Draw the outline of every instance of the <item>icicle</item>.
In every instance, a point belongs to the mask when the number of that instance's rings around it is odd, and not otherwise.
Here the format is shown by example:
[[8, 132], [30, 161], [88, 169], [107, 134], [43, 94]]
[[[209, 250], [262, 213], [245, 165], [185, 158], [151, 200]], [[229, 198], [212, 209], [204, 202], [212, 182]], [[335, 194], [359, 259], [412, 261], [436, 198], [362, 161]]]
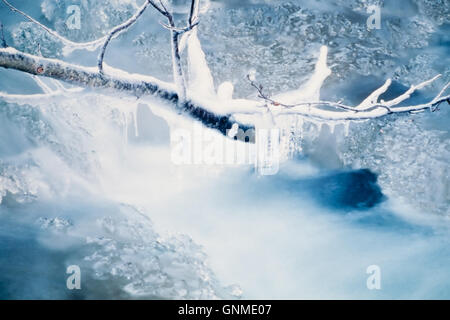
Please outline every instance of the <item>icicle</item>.
[[345, 137], [348, 137], [349, 135], [350, 125], [350, 121], [346, 121], [343, 123], [344, 127], [344, 131]]
[[131, 114], [133, 121], [134, 129], [135, 133], [135, 137], [139, 137], [139, 132], [137, 118], [138, 105], [137, 103], [132, 107]]
[[307, 121], [310, 125], [309, 133], [310, 132], [315, 132], [313, 131], [320, 132], [320, 127], [319, 123], [321, 123], [317, 120], [313, 119], [308, 119], [308, 121]]
[[303, 117], [299, 116], [297, 118], [297, 123], [296, 128], [301, 130], [299, 131], [302, 132], [303, 132], [303, 127], [304, 121]]
[[336, 124], [335, 122], [329, 122], [328, 125], [330, 129], [330, 133], [333, 134], [334, 134], [335, 130]]
[[317, 123], [318, 131], [319, 135], [320, 133], [320, 131], [321, 133], [324, 125], [325, 124], [321, 121]]
[[128, 117], [126, 113], [122, 113], [124, 129], [124, 135], [125, 145], [129, 144], [128, 143], [128, 128], [129, 126]]
[[277, 173], [279, 169], [280, 157], [280, 130], [277, 128], [272, 128], [268, 129], [264, 128], [259, 128], [256, 132], [256, 159], [255, 163], [257, 172], [261, 175], [273, 175]]

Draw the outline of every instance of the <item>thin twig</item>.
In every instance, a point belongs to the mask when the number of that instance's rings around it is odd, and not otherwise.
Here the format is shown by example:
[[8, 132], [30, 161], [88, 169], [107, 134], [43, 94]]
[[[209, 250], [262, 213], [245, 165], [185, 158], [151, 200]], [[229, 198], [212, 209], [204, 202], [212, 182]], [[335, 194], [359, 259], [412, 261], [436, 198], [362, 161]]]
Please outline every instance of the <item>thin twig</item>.
[[[258, 92], [258, 97], [265, 100], [266, 102], [270, 102], [272, 105], [279, 106], [280, 104], [271, 99], [266, 95], [263, 92], [263, 87], [261, 84], [259, 85], [254, 82], [256, 81], [251, 80], [250, 75], [247, 75], [247, 79], [249, 80], [251, 86], [255, 88]], [[267, 107], [267, 105], [264, 106]]]
[[[263, 92], [263, 86], [256, 84], [247, 74], [247, 78], [252, 86], [258, 91], [258, 97], [264, 100], [274, 106], [280, 106], [286, 109], [290, 109], [301, 106], [305, 106], [309, 107], [314, 106], [326, 106], [353, 112], [354, 113], [366, 113], [374, 110], [380, 108], [388, 110], [386, 114], [419, 111], [431, 107], [431, 109], [445, 101], [449, 102], [449, 96], [442, 97], [443, 93], [450, 87], [450, 83], [446, 84], [436, 97], [428, 103], [422, 105], [402, 107], [392, 108], [410, 97], [413, 92], [430, 84], [440, 77], [442, 75], [438, 75], [431, 79], [410, 87], [406, 92], [394, 99], [386, 102], [378, 103], [374, 102], [373, 104], [362, 109], [355, 107], [345, 105], [339, 102], [323, 101], [311, 101], [301, 102], [297, 104], [289, 105], [273, 100]], [[376, 91], [363, 101], [372, 100], [371, 97], [379, 95]], [[380, 89], [376, 90], [381, 92]]]
[[309, 107], [313, 105], [325, 105], [345, 110], [350, 111], [358, 112], [359, 111], [354, 108], [349, 106], [344, 105], [341, 103], [332, 102], [326, 101], [304, 102], [292, 105], [285, 104], [274, 100], [272, 99], [263, 92], [263, 86], [261, 85], [256, 84], [255, 81], [251, 80], [250, 76], [248, 75], [247, 74], [247, 78], [250, 82], [251, 86], [252, 86], [257, 89], [258, 93], [258, 97], [265, 100], [267, 102], [274, 106], [281, 106], [285, 108], [292, 108], [300, 106], [307, 106]]
[[155, 1], [149, 1], [152, 6], [158, 11], [159, 11], [161, 14], [166, 15], [166, 12], [162, 9], [155, 3], [153, 2]]
[[167, 9], [162, 0], [158, 0], [161, 6], [164, 10], [166, 13], [170, 14], [169, 10]]
[[181, 35], [185, 33], [190, 31], [199, 24], [199, 22], [195, 22], [195, 23], [184, 28], [178, 28], [167, 25], [161, 22], [159, 23], [165, 28], [171, 31], [177, 32], [180, 36]]
[[151, 4], [151, 0], [146, 0], [146, 1], [132, 17], [128, 20], [127, 21], [111, 30], [104, 43], [100, 52], [98, 59], [98, 64], [97, 62], [99, 73], [103, 75], [103, 62], [106, 49], [108, 45], [114, 36], [117, 35], [126, 30], [134, 24], [145, 11], [150, 4]]
[[190, 15], [189, 13], [188, 25], [191, 26], [198, 24], [197, 20], [198, 20], [199, 2], [199, 0], [192, 0], [191, 2]]

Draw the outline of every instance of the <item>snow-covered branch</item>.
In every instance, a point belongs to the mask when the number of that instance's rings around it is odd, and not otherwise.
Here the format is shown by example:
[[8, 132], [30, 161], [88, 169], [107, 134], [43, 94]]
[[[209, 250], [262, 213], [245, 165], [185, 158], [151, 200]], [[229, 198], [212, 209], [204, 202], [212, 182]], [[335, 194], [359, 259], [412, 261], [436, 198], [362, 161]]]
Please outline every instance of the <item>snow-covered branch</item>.
[[[391, 81], [389, 78], [383, 86], [375, 91], [358, 106], [350, 106], [338, 102], [324, 101], [310, 101], [302, 102], [292, 105], [287, 105], [276, 101], [266, 96], [262, 91], [262, 87], [257, 85], [254, 81], [251, 81], [252, 86], [258, 90], [258, 96], [270, 104], [270, 109], [275, 115], [286, 114], [296, 114], [324, 120], [361, 120], [375, 118], [394, 113], [417, 112], [427, 109], [431, 109], [443, 102], [449, 102], [450, 95], [443, 96], [443, 93], [449, 88], [450, 83], [445, 86], [437, 96], [427, 103], [417, 105], [413, 105], [398, 107], [394, 107], [407, 99], [417, 90], [422, 88], [438, 79], [442, 75], [438, 75], [433, 78], [411, 87], [403, 94], [396, 98], [386, 102], [385, 101], [377, 102], [379, 96], [387, 90]], [[329, 107], [344, 110], [340, 112], [336, 111], [323, 110], [319, 107]], [[382, 92], [379, 90], [383, 87]], [[279, 106], [280, 108], [274, 108]]]
[[399, 104], [410, 98], [413, 93], [429, 85], [442, 76], [438, 75], [417, 85], [411, 86], [406, 92], [391, 100], [387, 101], [379, 101], [379, 97], [387, 91], [392, 81], [389, 79], [379, 88], [373, 92], [362, 102], [356, 106], [351, 106], [338, 102], [326, 101], [320, 100], [320, 89], [325, 79], [331, 74], [331, 70], [326, 66], [327, 56], [327, 49], [324, 45], [320, 51], [320, 55], [314, 72], [310, 80], [299, 89], [278, 95], [273, 98], [264, 93], [262, 86], [249, 77], [250, 84], [257, 90], [259, 98], [265, 101], [266, 107], [271, 112], [274, 117], [289, 114], [329, 121], [356, 120], [363, 120], [377, 118], [394, 113], [419, 112], [427, 109], [431, 109], [443, 102], [450, 102], [450, 95], [443, 95], [450, 86], [450, 83], [444, 86], [437, 96], [427, 103], [417, 105], [399, 106]]
[[[450, 102], [450, 95], [446, 94], [450, 84], [446, 85], [432, 100], [427, 103], [417, 105], [401, 106], [412, 94], [437, 80], [440, 75], [409, 88], [406, 92], [394, 99], [387, 101], [380, 100], [380, 96], [388, 90], [391, 84], [389, 79], [378, 89], [371, 93], [357, 106], [346, 105], [341, 102], [324, 101], [320, 99], [320, 91], [325, 80], [331, 74], [331, 70], [327, 65], [328, 48], [322, 46], [313, 74], [307, 82], [295, 90], [269, 97], [255, 80], [249, 77], [251, 85], [255, 87], [261, 101], [233, 98], [233, 85], [229, 82], [222, 83], [216, 91], [211, 71], [208, 66], [205, 55], [198, 37], [199, 0], [192, 0], [186, 27], [177, 28], [172, 14], [162, 0], [147, 0], [134, 16], [114, 29], [105, 37], [90, 43], [78, 44], [69, 42], [71, 46], [89, 48], [98, 42], [103, 44], [97, 68], [89, 68], [66, 63], [60, 60], [50, 59], [24, 53], [11, 48], [0, 49], [0, 67], [14, 69], [38, 76], [43, 76], [85, 87], [111, 89], [139, 98], [146, 96], [154, 96], [168, 103], [176, 112], [185, 114], [201, 122], [207, 127], [215, 129], [232, 138], [236, 138], [236, 133], [247, 132], [270, 118], [271, 125], [276, 125], [278, 116], [293, 115], [325, 121], [360, 120], [378, 118], [394, 113], [418, 112], [428, 109], [432, 110], [442, 102]], [[149, 76], [132, 74], [108, 67], [103, 71], [103, 59], [106, 48], [111, 39], [134, 24], [150, 4], [169, 21], [167, 27], [171, 33], [174, 84], [164, 82]], [[2, 0], [12, 10], [18, 12], [57, 37], [67, 45], [67, 40], [11, 5], [6, 0]], [[186, 80], [183, 70], [181, 55], [187, 46], [188, 71]], [[11, 100], [22, 98], [0, 94], [0, 97]]]
[[185, 78], [181, 60], [180, 47], [180, 36], [191, 30], [198, 25], [198, 0], [191, 0], [191, 8], [187, 26], [183, 28], [177, 28], [172, 14], [168, 8], [164, 5], [163, 0], [159, 0], [159, 5], [150, 0], [152, 6], [164, 16], [168, 19], [168, 25], [162, 25], [171, 32], [171, 46], [172, 56], [173, 76], [175, 84], [176, 85], [180, 103], [185, 101], [187, 92], [186, 85], [186, 80]]
[[27, 73], [32, 75], [43, 76], [73, 84], [78, 86], [118, 91], [138, 98], [149, 96], [157, 98], [165, 102], [174, 109], [175, 112], [179, 112], [199, 121], [207, 127], [220, 131], [222, 134], [227, 135], [229, 130], [233, 127], [245, 131], [255, 128], [251, 124], [247, 125], [243, 123], [239, 123], [232, 119], [232, 115], [214, 112], [204, 106], [201, 99], [196, 99], [193, 97], [180, 104], [178, 95], [174, 85], [159, 80], [149, 76], [130, 74], [124, 71], [110, 68], [105, 68], [103, 75], [100, 75], [95, 67], [84, 67], [67, 63], [56, 59], [50, 59], [24, 53], [12, 48], [4, 48], [0, 50], [0, 67], [13, 69]]
[[103, 75], [103, 63], [106, 50], [111, 40], [135, 24], [145, 11], [150, 4], [154, 8], [168, 19], [169, 25], [165, 26], [171, 31], [172, 55], [173, 65], [173, 75], [175, 84], [177, 85], [180, 101], [185, 101], [186, 97], [186, 88], [181, 59], [179, 45], [179, 39], [180, 35], [193, 29], [198, 23], [198, 12], [199, 0], [192, 0], [188, 26], [184, 28], [176, 28], [174, 17], [164, 4], [162, 0], [158, 0], [159, 4], [156, 3], [155, 0], [146, 0], [144, 4], [140, 7], [136, 13], [125, 22], [115, 27], [105, 36], [99, 39], [87, 42], [81, 43], [74, 42], [62, 36], [55, 31], [47, 27], [29, 15], [14, 6], [6, 0], [2, 0], [5, 5], [12, 11], [24, 16], [28, 20], [46, 31], [64, 44], [65, 46], [63, 50], [65, 54], [69, 53], [74, 50], [79, 49], [95, 50], [101, 46], [97, 62], [99, 73]]

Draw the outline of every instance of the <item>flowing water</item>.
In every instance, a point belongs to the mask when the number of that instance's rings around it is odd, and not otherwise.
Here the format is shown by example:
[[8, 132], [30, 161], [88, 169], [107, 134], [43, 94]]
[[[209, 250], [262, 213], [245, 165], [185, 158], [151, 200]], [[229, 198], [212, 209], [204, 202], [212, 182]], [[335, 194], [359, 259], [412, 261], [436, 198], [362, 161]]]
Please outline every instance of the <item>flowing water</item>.
[[[0, 100], [0, 298], [340, 298], [450, 298], [450, 134], [450, 106], [442, 104], [439, 111], [353, 123], [322, 124], [303, 121], [296, 126], [289, 147], [290, 159], [281, 163], [277, 175], [259, 176], [252, 165], [175, 165], [169, 136], [175, 124], [189, 128], [193, 123], [164, 111], [165, 105], [87, 90], [17, 103]], [[410, 86], [442, 73], [437, 83], [411, 97], [417, 104], [433, 96], [450, 78], [450, 3], [444, 0], [354, 1], [229, 1], [212, 1], [202, 16], [198, 33], [217, 85], [226, 80], [234, 83], [236, 97], [257, 97], [245, 76], [252, 72], [270, 95], [296, 88], [311, 75], [321, 44], [329, 47], [329, 63], [333, 71], [322, 89], [322, 98], [357, 104], [388, 78], [394, 79], [392, 87], [383, 97], [396, 96]], [[130, 31], [114, 40], [106, 54], [107, 65], [171, 81], [170, 49], [167, 32], [158, 23], [160, 17], [150, 9]], [[81, 30], [68, 30], [66, 9], [73, 1], [43, 0], [39, 1], [13, 1], [15, 5], [74, 41], [93, 40], [134, 13], [136, 1], [75, 1], [81, 8]], [[0, 18], [5, 26], [7, 42], [18, 49], [37, 54], [39, 43], [43, 55], [89, 66], [96, 65], [96, 52], [76, 51], [64, 56], [61, 45], [40, 29], [0, 6]], [[2, 68], [0, 72], [0, 91], [15, 94], [35, 94], [43, 91], [30, 76]], [[81, 290], [66, 289], [66, 267], [77, 264], [81, 270]], [[367, 30], [368, 4], [381, 5], [381, 30]], [[381, 290], [368, 290], [366, 269], [373, 264], [381, 269]], [[183, 17], [182, 1], [177, 1], [179, 17]], [[52, 91], [60, 84], [44, 80]]]

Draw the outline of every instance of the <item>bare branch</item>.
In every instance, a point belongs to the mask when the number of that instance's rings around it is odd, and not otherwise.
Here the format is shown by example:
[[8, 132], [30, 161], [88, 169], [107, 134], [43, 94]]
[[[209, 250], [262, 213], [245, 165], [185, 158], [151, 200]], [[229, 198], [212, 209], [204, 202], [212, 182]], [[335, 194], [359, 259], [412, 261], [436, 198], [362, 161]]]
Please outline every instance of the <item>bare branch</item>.
[[159, 2], [161, 6], [162, 7], [165, 14], [167, 15], [171, 15], [171, 14], [167, 8], [165, 6], [162, 0], [159, 0]]
[[126, 30], [134, 24], [145, 11], [150, 4], [151, 4], [151, 0], [146, 0], [145, 2], [133, 16], [128, 20], [122, 24], [117, 26], [113, 29], [111, 30], [104, 43], [100, 52], [98, 59], [98, 67], [99, 73], [103, 74], [103, 62], [106, 49], [112, 38], [117, 35]]
[[198, 18], [199, 10], [199, 0], [192, 0], [191, 2], [190, 15], [189, 13], [188, 24], [189, 26], [193, 26], [197, 24], [198, 24], [198, 22], [199, 16]]
[[157, 5], [155, 4], [153, 0], [151, 0], [149, 1], [152, 6], [163, 15], [166, 15], [166, 11], [165, 11]]

